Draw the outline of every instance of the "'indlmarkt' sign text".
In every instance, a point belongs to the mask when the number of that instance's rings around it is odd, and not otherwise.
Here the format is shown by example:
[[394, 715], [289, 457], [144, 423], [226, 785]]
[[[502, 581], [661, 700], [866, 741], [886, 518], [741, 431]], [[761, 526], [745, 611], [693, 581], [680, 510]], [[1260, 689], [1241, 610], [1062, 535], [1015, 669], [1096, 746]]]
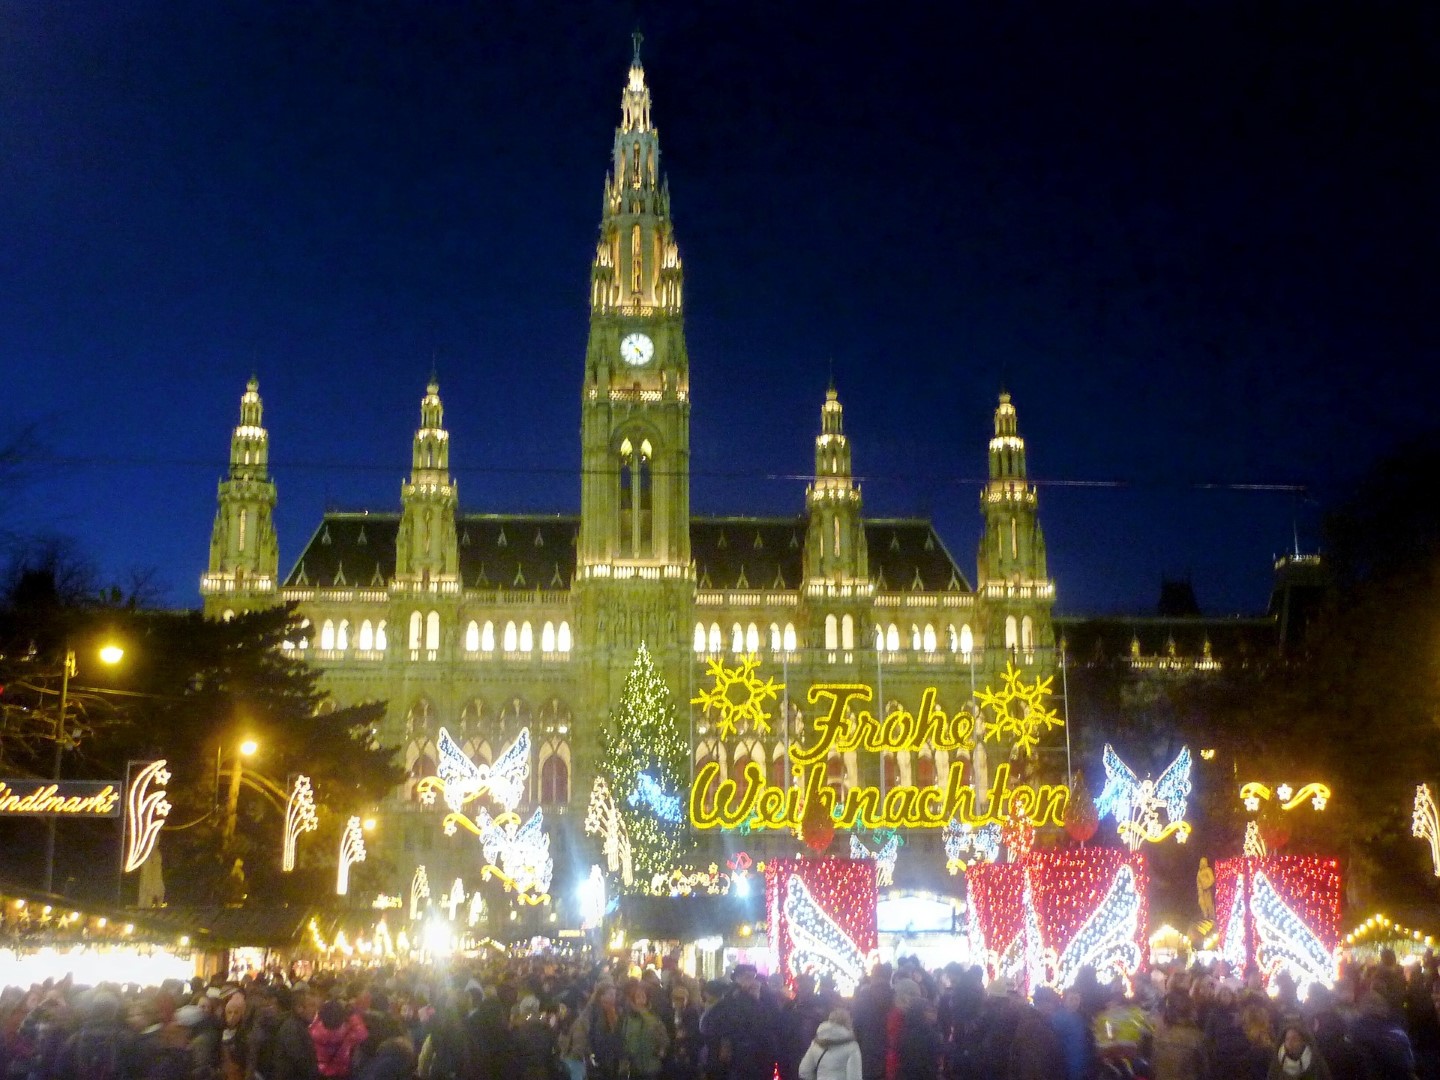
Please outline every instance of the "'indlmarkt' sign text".
[[70, 781], [55, 782], [21, 779], [0, 780], [0, 817], [35, 816], [49, 816], [83, 818], [112, 818], [120, 815], [121, 805], [120, 784], [110, 782]]
[[872, 701], [872, 688], [858, 683], [811, 686], [807, 700], [826, 709], [815, 716], [811, 741], [788, 748], [795, 782], [787, 787], [768, 784], [765, 769], [757, 761], [748, 761], [741, 780], [721, 779], [722, 765], [713, 759], [697, 770], [688, 803], [694, 827], [733, 829], [747, 823], [753, 829], [794, 829], [800, 826], [806, 805], [815, 798], [839, 827], [876, 829], [941, 828], [953, 819], [973, 826], [1024, 819], [1035, 825], [1061, 824], [1070, 793], [1066, 785], [1011, 785], [1009, 762], [997, 764], [987, 793], [963, 782], [966, 762], [952, 758], [943, 783], [925, 786], [895, 784], [882, 794], [878, 787], [850, 787], [836, 814], [837, 795], [826, 774], [831, 754], [861, 750], [873, 752], [968, 751], [974, 748], [975, 717], [962, 709], [949, 716], [937, 706], [935, 688], [926, 689], [915, 714], [898, 708], [882, 720], [858, 706]]

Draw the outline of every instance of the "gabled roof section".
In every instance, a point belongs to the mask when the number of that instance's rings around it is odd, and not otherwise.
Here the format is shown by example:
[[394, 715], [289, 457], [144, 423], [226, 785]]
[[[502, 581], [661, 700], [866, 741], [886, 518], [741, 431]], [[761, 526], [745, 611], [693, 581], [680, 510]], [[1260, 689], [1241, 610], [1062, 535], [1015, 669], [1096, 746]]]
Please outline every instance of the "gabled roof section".
[[929, 519], [866, 519], [865, 524], [870, 576], [881, 590], [970, 593], [972, 589], [965, 576], [953, 559]]
[[[472, 514], [456, 516], [458, 562], [464, 588], [568, 591], [573, 576], [578, 517], [571, 515], [510, 515]], [[285, 587], [339, 588], [348, 586], [383, 587], [393, 576], [400, 515], [396, 513], [328, 513], [285, 580]]]

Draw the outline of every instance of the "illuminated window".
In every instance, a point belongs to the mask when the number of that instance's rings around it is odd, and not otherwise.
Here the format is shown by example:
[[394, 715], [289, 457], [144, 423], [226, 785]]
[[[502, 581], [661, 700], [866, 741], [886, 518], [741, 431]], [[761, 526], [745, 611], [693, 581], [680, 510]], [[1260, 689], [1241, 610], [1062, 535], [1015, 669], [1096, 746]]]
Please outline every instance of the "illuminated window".
[[797, 642], [794, 624], [786, 623], [783, 635], [783, 647], [786, 652], [794, 652], [797, 647]]
[[923, 634], [923, 644], [924, 650], [928, 653], [932, 653], [936, 651], [937, 645], [937, 640], [935, 631], [933, 625], [927, 624], [924, 629]]
[[900, 768], [895, 753], [886, 751], [882, 756], [882, 780], [883, 788], [887, 791], [900, 784]]
[[759, 632], [756, 624], [752, 622], [748, 626], [746, 630], [746, 652], [750, 654], [757, 654], [759, 651]]
[[548, 621], [543, 624], [541, 635], [541, 651], [544, 653], [553, 653], [555, 650], [555, 635], [553, 623]]
[[961, 628], [959, 636], [959, 648], [962, 655], [968, 660], [972, 655], [974, 648], [974, 639], [972, 630], [968, 624], [964, 624]]
[[416, 611], [411, 613], [409, 621], [409, 649], [414, 650], [420, 649], [422, 644], [422, 626], [423, 622], [421, 613]]
[[246, 509], [241, 509], [239, 517], [238, 540], [238, 551], [244, 551], [246, 546], [247, 520], [248, 513]]
[[1005, 647], [1010, 650], [1016, 649], [1018, 642], [1018, 625], [1015, 617], [1012, 615], [1006, 617], [1005, 628]]
[[708, 641], [708, 651], [712, 654], [717, 654], [721, 652], [722, 648], [722, 640], [721, 631], [717, 623], [712, 623], [709, 630]]
[[876, 626], [875, 631], [875, 647], [878, 652], [883, 652], [885, 644], [884, 633], [882, 627]]
[[221, 618], [223, 622], [229, 622], [235, 618], [236, 612], [232, 609], [226, 609], [222, 614]]
[[336, 648], [340, 651], [346, 651], [349, 647], [349, 635], [350, 625], [348, 621], [342, 619], [339, 624], [336, 635]]
[[912, 651], [921, 651], [922, 643], [921, 633], [917, 625], [912, 625], [910, 637]]
[[853, 616], [847, 613], [842, 617], [841, 624], [841, 647], [846, 650], [852, 650], [854, 647], [855, 631]]
[[899, 631], [897, 626], [891, 623], [886, 632], [886, 643], [887, 651], [894, 653], [899, 651], [900, 645]]
[[561, 621], [557, 633], [556, 647], [558, 652], [562, 654], [567, 654], [571, 651], [572, 643], [571, 633], [568, 621]]
[[511, 621], [506, 623], [503, 634], [503, 650], [506, 652], [512, 652], [516, 651], [517, 645], [517, 628], [515, 622]]
[[742, 628], [737, 622], [732, 629], [732, 647], [731, 651], [736, 654], [741, 654], [744, 650], [744, 636]]
[[771, 786], [786, 788], [790, 786], [791, 774], [789, 760], [783, 743], [777, 743], [772, 754], [770, 777]]
[[358, 639], [358, 648], [363, 651], [371, 651], [374, 647], [374, 631], [371, 621], [367, 619], [362, 622], [359, 632]]
[[838, 620], [833, 613], [825, 616], [825, 627], [824, 631], [825, 639], [825, 648], [832, 651], [838, 648]]
[[493, 622], [487, 620], [481, 629], [480, 642], [480, 647], [482, 651], [489, 652], [493, 652], [495, 648], [495, 634]]
[[782, 647], [781, 631], [778, 625], [771, 623], [769, 631], [770, 652], [777, 653], [781, 651]]
[[375, 651], [384, 652], [387, 648], [387, 624], [385, 620], [380, 620], [377, 625], [375, 637]]
[[438, 650], [440, 646], [440, 617], [437, 611], [432, 611], [426, 616], [425, 649], [432, 651]]
[[532, 652], [533, 647], [533, 635], [531, 624], [527, 621], [522, 623], [519, 634], [519, 651], [526, 653]]
[[703, 623], [697, 622], [694, 632], [693, 645], [694, 652], [698, 655], [703, 655], [706, 650], [706, 638], [705, 629]]
[[1021, 624], [1021, 644], [1022, 648], [1027, 654], [1033, 652], [1034, 648], [1034, 631], [1033, 620], [1031, 616], [1027, 615], [1023, 617]]
[[323, 650], [333, 650], [335, 646], [335, 628], [332, 620], [327, 619], [322, 625], [319, 647]]
[[464, 642], [464, 647], [466, 652], [473, 653], [479, 651], [480, 643], [480, 630], [477, 622], [471, 619], [466, 628]]
[[948, 646], [951, 652], [954, 653], [959, 651], [959, 638], [958, 633], [954, 625], [950, 624], [947, 629], [947, 634]]

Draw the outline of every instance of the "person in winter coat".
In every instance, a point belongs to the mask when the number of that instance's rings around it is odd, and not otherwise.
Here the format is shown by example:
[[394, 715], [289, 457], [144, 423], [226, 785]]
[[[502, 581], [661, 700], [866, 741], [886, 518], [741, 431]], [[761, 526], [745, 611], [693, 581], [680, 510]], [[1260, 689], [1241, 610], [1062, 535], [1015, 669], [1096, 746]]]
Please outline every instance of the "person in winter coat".
[[805, 973], [796, 977], [793, 999], [785, 1002], [781, 1009], [778, 1061], [781, 1080], [796, 1080], [799, 1062], [806, 1052], [827, 1012], [823, 1003], [816, 993], [814, 976]]
[[308, 988], [300, 984], [293, 988], [275, 987], [272, 992], [280, 1011], [273, 1035], [261, 1049], [259, 1071], [265, 1080], [320, 1080], [315, 1046], [308, 1029], [315, 1012], [314, 1000]]
[[649, 993], [643, 984], [636, 984], [629, 990], [629, 1006], [621, 1020], [621, 1042], [630, 1080], [652, 1080], [659, 1075], [670, 1040], [664, 1024], [649, 1008]]
[[1289, 1021], [1283, 1026], [1281, 1041], [1270, 1064], [1267, 1080], [1331, 1080], [1331, 1073], [1302, 1022], [1297, 1019]]
[[368, 1031], [361, 1017], [333, 998], [322, 1003], [309, 1030], [315, 1049], [319, 1071], [324, 1080], [346, 1080], [350, 1077], [352, 1057], [356, 1048], [368, 1038]]
[[893, 990], [895, 1005], [887, 1030], [886, 1080], [937, 1080], [941, 1048], [938, 1027], [930, 1014], [929, 1005], [919, 984], [908, 978], [896, 979]]
[[798, 1080], [863, 1080], [862, 1055], [854, 1034], [850, 1015], [845, 1009], [834, 1009], [818, 1027], [814, 1038], [798, 1065]]
[[557, 1039], [554, 1029], [542, 1015], [537, 997], [526, 995], [512, 1008], [510, 1045], [512, 1058], [511, 1080], [554, 1080], [559, 1062]]
[[416, 1056], [408, 1033], [394, 1035], [380, 1043], [358, 1074], [357, 1080], [411, 1080], [416, 1071]]
[[[1066, 1058], [1059, 1036], [1044, 1011], [1039, 1007], [1023, 1006], [1013, 1041], [1007, 1080], [1059, 1080], [1066, 1075]], [[1059, 995], [1049, 988], [1042, 987], [1036, 990], [1035, 1001], [1047, 1009], [1062, 1007]]]
[[1360, 1001], [1360, 1013], [1351, 1025], [1350, 1038], [1366, 1065], [1367, 1075], [1372, 1080], [1413, 1080], [1415, 1065], [1412, 1046], [1402, 1021], [1392, 1008], [1388, 1000], [1380, 991], [1372, 990]]
[[1204, 1036], [1195, 1022], [1192, 996], [1185, 990], [1170, 990], [1165, 999], [1161, 1020], [1154, 1035], [1151, 1065], [1154, 1080], [1202, 1080], [1204, 1065]]
[[617, 1080], [623, 1055], [617, 992], [613, 983], [605, 982], [598, 985], [590, 1002], [577, 1018], [571, 1032], [572, 1052], [586, 1063], [586, 1074], [589, 1080]]

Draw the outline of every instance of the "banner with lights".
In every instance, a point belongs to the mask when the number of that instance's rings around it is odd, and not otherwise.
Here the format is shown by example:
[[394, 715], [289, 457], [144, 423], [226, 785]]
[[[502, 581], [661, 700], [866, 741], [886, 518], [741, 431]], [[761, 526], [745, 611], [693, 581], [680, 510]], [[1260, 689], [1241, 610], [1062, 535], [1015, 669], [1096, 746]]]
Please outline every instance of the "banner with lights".
[[780, 970], [791, 986], [798, 975], [809, 972], [819, 980], [830, 980], [840, 995], [851, 996], [865, 972], [870, 954], [878, 947], [876, 865], [873, 860], [823, 859], [783, 859], [767, 861], [765, 866], [767, 911], [770, 941], [778, 957]]
[[1302, 999], [1312, 984], [1333, 985], [1337, 975], [1335, 953], [1340, 937], [1341, 877], [1337, 858], [1269, 855], [1218, 861], [1215, 866], [1216, 921], [1220, 932], [1219, 953], [1238, 973], [1254, 963], [1267, 987], [1281, 971], [1293, 977]]
[[1104, 848], [1073, 848], [1030, 852], [1016, 862], [974, 864], [967, 871], [970, 906], [969, 930], [973, 957], [984, 962], [991, 979], [1004, 975], [1027, 995], [1042, 985], [1063, 989], [1073, 984], [1082, 966], [1092, 966], [1102, 984], [1118, 977], [1128, 984], [1145, 955], [1147, 873], [1142, 855]]
[[120, 782], [62, 781], [48, 781], [28, 779], [0, 779], [0, 817], [36, 816], [82, 818], [111, 818], [119, 816], [123, 807]]
[[[939, 706], [937, 689], [926, 688], [914, 713], [899, 707], [880, 718], [864, 707], [875, 699], [873, 688], [862, 684], [819, 684], [809, 687], [806, 701], [817, 708], [806, 741], [792, 743], [788, 749], [794, 783], [771, 785], [764, 766], [753, 759], [747, 762], [741, 779], [723, 779], [724, 766], [710, 760], [696, 771], [689, 798], [689, 818], [696, 829], [800, 829], [807, 805], [818, 802], [841, 829], [943, 828], [954, 820], [973, 828], [1020, 818], [1037, 826], [1061, 824], [1070, 794], [1066, 785], [1012, 785], [1009, 761], [997, 765], [988, 793], [965, 782], [966, 761], [957, 752], [970, 753], [978, 743], [1007, 740], [1012, 755], [1033, 756], [1042, 734], [1065, 723], [1049, 704], [1052, 676], [1026, 683], [1020, 670], [1007, 663], [1000, 690], [976, 691], [976, 711], [963, 707], [949, 714]], [[954, 754], [945, 777], [932, 785], [853, 786], [839, 800], [827, 774], [831, 756], [861, 750], [873, 753], [916, 753], [925, 750]], [[717, 730], [734, 733], [743, 724], [768, 735], [771, 724], [762, 704], [782, 688], [753, 674], [754, 658], [744, 658], [742, 677], [712, 661], [715, 687], [692, 700], [709, 715], [718, 715]]]

